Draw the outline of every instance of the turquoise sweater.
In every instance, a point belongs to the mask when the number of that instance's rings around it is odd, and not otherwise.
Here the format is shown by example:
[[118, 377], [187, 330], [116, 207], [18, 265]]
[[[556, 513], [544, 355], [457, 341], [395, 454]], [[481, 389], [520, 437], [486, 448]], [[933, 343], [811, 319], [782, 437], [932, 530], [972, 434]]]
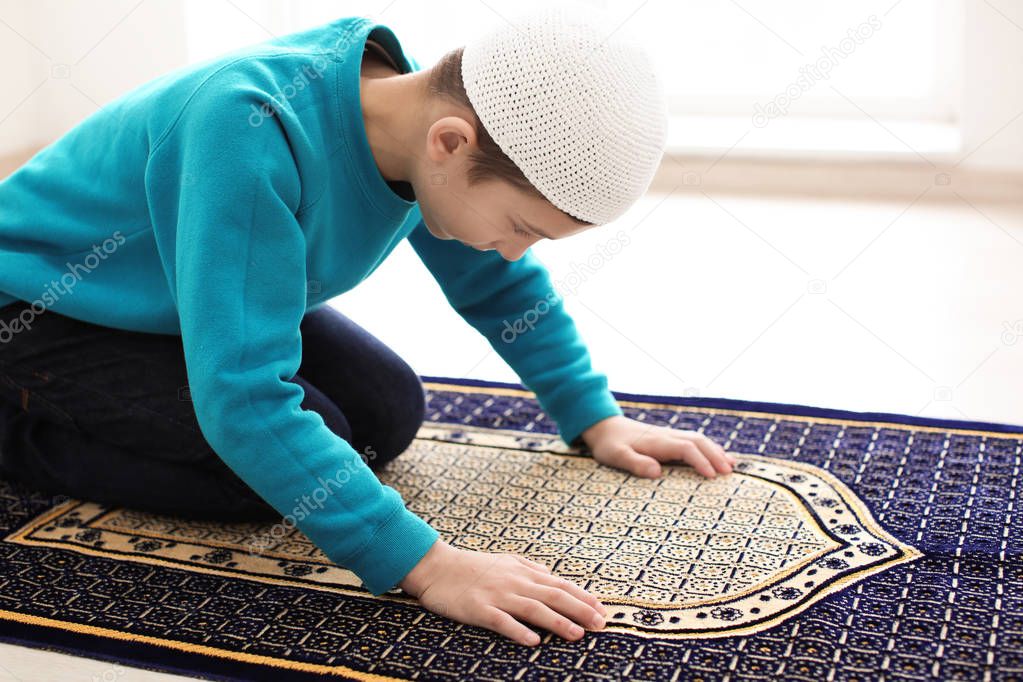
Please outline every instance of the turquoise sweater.
[[[354, 572], [375, 596], [391, 589], [417, 564], [439, 534], [406, 506], [396, 489], [382, 484], [351, 445], [328, 429], [317, 412], [302, 410], [303, 388], [289, 381], [299, 370], [302, 346], [299, 327], [303, 314], [365, 280], [403, 239], [407, 239], [456, 311], [487, 340], [536, 396], [566, 442], [572, 443], [586, 427], [621, 411], [554, 289], [546, 269], [530, 250], [515, 262], [428, 233], [417, 204], [393, 191], [376, 167], [364, 128], [358, 91], [362, 53], [367, 38], [382, 44], [404, 73], [420, 69], [388, 27], [352, 16], [168, 73], [118, 98], [77, 125], [0, 184], [0, 306], [20, 299], [67, 316], [120, 329], [181, 334], [193, 406], [205, 439], [234, 472], [320, 548], [331, 561]], [[530, 311], [546, 310], [510, 344], [507, 329]], [[328, 493], [321, 508], [298, 505], [320, 487]]]

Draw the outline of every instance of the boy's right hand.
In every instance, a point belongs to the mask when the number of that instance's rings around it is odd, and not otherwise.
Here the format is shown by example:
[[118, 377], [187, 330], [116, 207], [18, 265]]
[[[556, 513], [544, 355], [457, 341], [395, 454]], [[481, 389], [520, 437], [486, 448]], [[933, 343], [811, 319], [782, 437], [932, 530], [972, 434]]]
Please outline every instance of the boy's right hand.
[[460, 622], [490, 629], [529, 647], [539, 643], [539, 636], [516, 619], [544, 628], [568, 640], [579, 640], [585, 632], [576, 623], [591, 629], [603, 628], [606, 610], [598, 599], [570, 581], [553, 575], [547, 567], [520, 556], [506, 553], [488, 553], [458, 549], [438, 538], [419, 562], [398, 585], [403, 591], [416, 597], [424, 607], [433, 612]]

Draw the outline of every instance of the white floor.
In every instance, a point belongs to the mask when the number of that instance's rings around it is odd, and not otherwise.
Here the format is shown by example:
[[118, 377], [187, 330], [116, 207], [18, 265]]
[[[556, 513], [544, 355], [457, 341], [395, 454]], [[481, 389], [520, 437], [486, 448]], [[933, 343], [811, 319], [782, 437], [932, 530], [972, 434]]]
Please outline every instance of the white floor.
[[[968, 205], [962, 201], [931, 203], [770, 199], [696, 194], [647, 197], [616, 225], [599, 227], [567, 240], [539, 244], [533, 249], [548, 267], [592, 352], [594, 365], [608, 374], [611, 388], [625, 392], [709, 396], [1023, 424], [1023, 205]], [[363, 286], [335, 300], [335, 305], [385, 340], [422, 374], [514, 381], [515, 375], [483, 339], [455, 315], [413, 253], [403, 245]]]
[[[695, 194], [647, 197], [614, 226], [599, 227], [572, 239], [533, 247], [547, 265], [590, 348], [595, 366], [609, 374], [611, 389], [640, 393], [713, 396], [960, 419], [1023, 423], [1023, 205], [901, 201], [881, 203]], [[403, 243], [369, 280], [333, 303], [391, 346], [421, 374], [512, 381], [517, 378], [492, 348], [454, 313], [410, 247]], [[0, 644], [0, 680], [137, 680], [184, 679]]]

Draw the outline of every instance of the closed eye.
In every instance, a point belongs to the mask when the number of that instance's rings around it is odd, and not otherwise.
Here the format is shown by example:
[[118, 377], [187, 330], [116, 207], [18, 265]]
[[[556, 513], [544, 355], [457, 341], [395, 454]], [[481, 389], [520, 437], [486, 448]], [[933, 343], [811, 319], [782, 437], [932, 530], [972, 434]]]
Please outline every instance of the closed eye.
[[535, 236], [532, 234], [521, 229], [517, 226], [515, 226], [515, 233], [518, 234], [529, 237]]

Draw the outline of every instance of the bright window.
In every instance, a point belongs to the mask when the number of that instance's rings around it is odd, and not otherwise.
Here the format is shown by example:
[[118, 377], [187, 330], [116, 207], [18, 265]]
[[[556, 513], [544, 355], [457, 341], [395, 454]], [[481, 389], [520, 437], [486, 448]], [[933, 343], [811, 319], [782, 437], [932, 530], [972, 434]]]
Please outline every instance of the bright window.
[[[942, 151], [959, 145], [957, 107], [962, 56], [961, 0], [864, 0], [854, 3], [826, 0], [732, 0], [717, 2], [690, 0], [591, 0], [591, 4], [607, 9], [620, 29], [645, 40], [664, 82], [673, 116], [670, 143], [675, 149], [765, 152], [792, 151], [819, 153]], [[546, 3], [514, 0], [411, 2], [407, 0], [290, 0], [237, 0], [213, 3], [189, 0], [189, 49], [193, 59], [210, 57], [231, 48], [350, 15], [366, 16], [392, 28], [408, 52], [426, 67], [488, 27]]]

